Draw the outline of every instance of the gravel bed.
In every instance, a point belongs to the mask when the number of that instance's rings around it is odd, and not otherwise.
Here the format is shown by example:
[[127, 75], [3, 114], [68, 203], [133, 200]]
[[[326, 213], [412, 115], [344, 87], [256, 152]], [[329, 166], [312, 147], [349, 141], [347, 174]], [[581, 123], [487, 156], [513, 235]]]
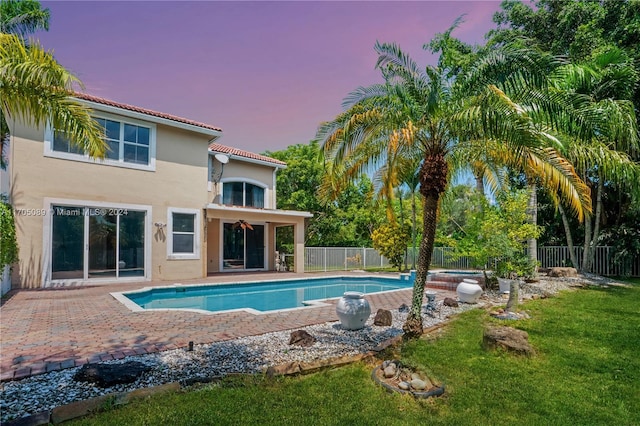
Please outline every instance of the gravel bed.
[[[48, 410], [71, 402], [116, 392], [123, 392], [178, 381], [183, 383], [187, 380], [200, 378], [204, 379], [235, 373], [259, 373], [272, 366], [294, 361], [311, 361], [347, 355], [354, 355], [368, 352], [381, 343], [402, 333], [402, 327], [407, 315], [406, 311], [392, 310], [392, 326], [386, 327], [373, 326], [373, 314], [364, 329], [356, 331], [343, 330], [337, 321], [302, 328], [318, 339], [312, 347], [289, 346], [290, 330], [208, 344], [195, 345], [192, 352], [181, 349], [130, 357], [105, 363], [116, 364], [136, 360], [152, 368], [132, 384], [102, 388], [90, 383], [73, 381], [73, 377], [80, 367], [56, 371], [19, 380], [0, 384], [0, 421], [4, 422]], [[584, 276], [578, 279], [570, 278], [548, 280], [542, 279], [537, 283], [521, 285], [520, 299], [529, 299], [541, 295], [545, 296], [583, 284], [603, 284], [611, 281]], [[461, 304], [456, 308], [442, 306], [442, 300], [438, 302], [439, 311], [432, 315], [423, 315], [425, 328], [441, 323], [454, 314], [488, 304], [504, 303], [504, 296], [496, 293], [487, 293], [482, 296], [480, 305]]]

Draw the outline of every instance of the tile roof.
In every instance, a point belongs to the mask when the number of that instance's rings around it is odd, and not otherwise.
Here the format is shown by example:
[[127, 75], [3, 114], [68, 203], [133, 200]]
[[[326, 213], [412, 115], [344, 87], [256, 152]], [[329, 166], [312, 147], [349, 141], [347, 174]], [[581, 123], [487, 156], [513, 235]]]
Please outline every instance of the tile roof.
[[[110, 106], [161, 118], [212, 130], [222, 132], [221, 128], [184, 118], [143, 108], [113, 101], [103, 98], [83, 93], [74, 93], [76, 98], [92, 102]], [[285, 166], [285, 162], [269, 157], [247, 151], [242, 150], [215, 143], [208, 146], [211, 151], [270, 163], [278, 165]]]
[[214, 152], [227, 154], [230, 155], [242, 157], [250, 159], [262, 161], [278, 165], [285, 166], [286, 164], [285, 162], [269, 157], [262, 155], [230, 147], [216, 143], [212, 143], [214, 144], [209, 145], [209, 150]]
[[74, 93], [76, 98], [88, 101], [110, 106], [127, 110], [165, 119], [170, 120], [203, 128], [216, 131], [222, 132], [221, 128], [202, 123], [188, 119], [168, 114], [134, 106], [113, 101], [95, 96], [82, 93]]

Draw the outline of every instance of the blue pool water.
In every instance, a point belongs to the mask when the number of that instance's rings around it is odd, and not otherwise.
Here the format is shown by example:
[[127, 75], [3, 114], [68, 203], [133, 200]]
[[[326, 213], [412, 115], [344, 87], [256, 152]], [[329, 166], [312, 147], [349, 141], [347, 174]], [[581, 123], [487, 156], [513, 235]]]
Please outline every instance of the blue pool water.
[[217, 285], [165, 287], [149, 289], [139, 292], [121, 293], [143, 309], [197, 309], [214, 312], [227, 310], [249, 308], [260, 311], [268, 311], [306, 306], [309, 301], [323, 300], [342, 296], [345, 291], [358, 291], [366, 294], [412, 287], [412, 281], [395, 278], [367, 277], [332, 277], [328, 278], [258, 282]]

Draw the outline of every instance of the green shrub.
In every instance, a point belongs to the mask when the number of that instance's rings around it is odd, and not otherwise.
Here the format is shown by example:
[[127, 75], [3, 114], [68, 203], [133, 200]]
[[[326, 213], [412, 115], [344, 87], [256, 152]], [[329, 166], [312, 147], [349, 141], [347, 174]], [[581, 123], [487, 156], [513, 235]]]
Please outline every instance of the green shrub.
[[407, 249], [411, 236], [411, 231], [408, 225], [400, 225], [393, 221], [392, 223], [380, 226], [372, 232], [371, 236], [374, 248], [380, 252], [384, 256], [389, 259], [390, 263], [399, 270], [401, 270], [404, 255]]
[[18, 246], [16, 238], [15, 219], [11, 205], [2, 200], [0, 203], [0, 271], [2, 271], [6, 265], [10, 265], [18, 260]]

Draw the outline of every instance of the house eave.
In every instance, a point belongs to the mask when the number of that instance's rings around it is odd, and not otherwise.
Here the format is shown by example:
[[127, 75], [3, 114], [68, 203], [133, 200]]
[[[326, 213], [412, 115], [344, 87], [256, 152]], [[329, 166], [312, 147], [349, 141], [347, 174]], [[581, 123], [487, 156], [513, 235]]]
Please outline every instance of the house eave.
[[277, 169], [284, 169], [288, 166], [281, 164], [277, 164], [273, 162], [250, 158], [238, 155], [215, 151], [210, 149], [208, 155], [213, 156], [216, 154], [221, 153], [227, 155], [231, 159], [264, 166], [268, 166]]
[[126, 109], [78, 98], [73, 98], [76, 100], [84, 104], [97, 111], [107, 112], [133, 118], [154, 123], [190, 131], [209, 136], [208, 144], [218, 139], [222, 136], [222, 132], [218, 130], [210, 129], [182, 122], [133, 111]]
[[230, 206], [211, 203], [206, 205], [206, 210], [229, 213], [241, 213], [259, 215], [270, 216], [278, 218], [284, 218], [288, 217], [293, 218], [309, 218], [314, 217], [312, 213], [304, 211], [285, 210], [277, 209], [262, 209], [242, 207]]

